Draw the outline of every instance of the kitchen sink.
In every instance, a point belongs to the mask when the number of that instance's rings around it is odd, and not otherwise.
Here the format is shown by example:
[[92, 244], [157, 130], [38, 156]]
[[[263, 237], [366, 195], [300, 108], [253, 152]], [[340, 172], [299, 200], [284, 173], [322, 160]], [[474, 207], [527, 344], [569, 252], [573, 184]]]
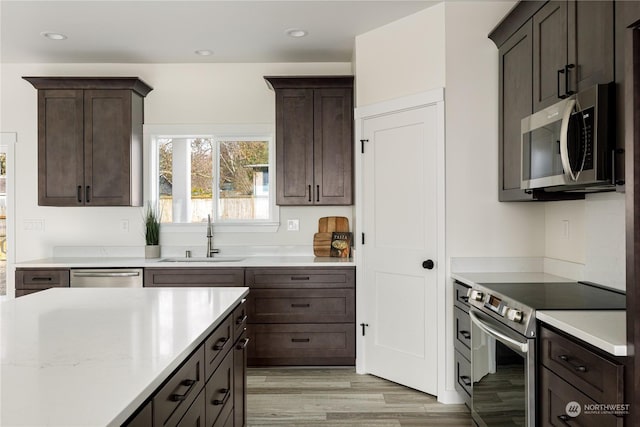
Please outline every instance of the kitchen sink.
[[244, 258], [234, 257], [180, 257], [161, 258], [160, 262], [176, 262], [199, 263], [211, 263], [234, 262], [238, 262], [244, 260]]

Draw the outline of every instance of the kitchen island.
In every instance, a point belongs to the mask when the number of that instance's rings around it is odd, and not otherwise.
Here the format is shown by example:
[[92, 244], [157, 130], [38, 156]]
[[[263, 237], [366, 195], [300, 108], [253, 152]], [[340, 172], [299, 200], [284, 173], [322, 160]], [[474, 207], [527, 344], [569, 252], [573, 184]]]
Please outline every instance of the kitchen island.
[[159, 388], [202, 344], [223, 323], [248, 294], [248, 287], [227, 288], [53, 289], [0, 303], [0, 394], [0, 426], [117, 426], [122, 424], [143, 405], [147, 404]]

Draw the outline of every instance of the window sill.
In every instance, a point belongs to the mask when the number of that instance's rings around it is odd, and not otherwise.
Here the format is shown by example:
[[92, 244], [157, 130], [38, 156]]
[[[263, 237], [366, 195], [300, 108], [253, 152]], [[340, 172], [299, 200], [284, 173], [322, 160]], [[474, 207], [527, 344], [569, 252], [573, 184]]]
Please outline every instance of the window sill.
[[[280, 226], [280, 222], [257, 222], [253, 223], [233, 222], [228, 222], [224, 223], [213, 223], [213, 229], [214, 233], [258, 233], [262, 232], [269, 233], [273, 233], [277, 232]], [[177, 223], [161, 223], [161, 231], [169, 233], [187, 233], [191, 232], [196, 233], [206, 233], [206, 223], [183, 223], [185, 224]]]

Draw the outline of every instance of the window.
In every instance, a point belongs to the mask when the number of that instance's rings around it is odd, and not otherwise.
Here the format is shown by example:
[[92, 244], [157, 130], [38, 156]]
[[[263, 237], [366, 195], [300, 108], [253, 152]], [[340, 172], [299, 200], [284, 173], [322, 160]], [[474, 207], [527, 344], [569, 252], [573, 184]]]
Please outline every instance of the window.
[[149, 132], [152, 157], [150, 164], [152, 202], [157, 202], [161, 212], [161, 222], [167, 224], [182, 224], [205, 223], [208, 215], [219, 225], [247, 226], [254, 225], [275, 225], [278, 221], [274, 193], [270, 177], [273, 161], [272, 132], [249, 132], [238, 128], [234, 133], [233, 126], [222, 127], [218, 125], [207, 132], [189, 132], [185, 129], [174, 129], [172, 133], [164, 132], [156, 126], [145, 127], [145, 133]]

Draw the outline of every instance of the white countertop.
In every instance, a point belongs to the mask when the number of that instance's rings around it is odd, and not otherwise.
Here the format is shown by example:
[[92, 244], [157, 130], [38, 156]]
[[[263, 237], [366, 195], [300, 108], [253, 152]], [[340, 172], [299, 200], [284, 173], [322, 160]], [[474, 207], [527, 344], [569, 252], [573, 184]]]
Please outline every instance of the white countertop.
[[618, 356], [627, 356], [626, 321], [626, 311], [622, 310], [612, 311], [566, 311], [542, 310], [536, 312], [537, 319], [557, 328], [613, 355]]
[[16, 263], [17, 268], [108, 268], [159, 267], [247, 267], [305, 267], [309, 266], [322, 267], [347, 266], [355, 266], [355, 261], [351, 258], [300, 256], [237, 256], [242, 260], [225, 262], [215, 261], [215, 259], [223, 260], [225, 257], [214, 258], [212, 262], [163, 262], [164, 257], [152, 259], [125, 257], [64, 257], [48, 258]]
[[127, 419], [231, 311], [248, 293], [248, 287], [229, 288], [174, 288], [100, 289], [92, 288], [52, 289], [0, 303], [0, 383], [1, 399], [0, 426], [118, 426]]
[[566, 282], [576, 282], [574, 280], [546, 273], [538, 272], [468, 272], [463, 273], [452, 273], [451, 276], [454, 279], [471, 286], [484, 283], [543, 283]]

